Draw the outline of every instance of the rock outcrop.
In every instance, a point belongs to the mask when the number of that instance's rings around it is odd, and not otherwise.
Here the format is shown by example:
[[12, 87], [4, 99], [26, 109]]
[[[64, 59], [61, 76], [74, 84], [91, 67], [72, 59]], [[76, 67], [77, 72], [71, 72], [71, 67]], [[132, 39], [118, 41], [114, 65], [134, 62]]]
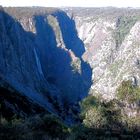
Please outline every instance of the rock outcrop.
[[[138, 13], [140, 9], [122, 9], [104, 8], [102, 9], [98, 8], [94, 9], [86, 9], [80, 10], [76, 9], [74, 18], [79, 36], [85, 45], [85, 52], [82, 57], [85, 61], [89, 63], [92, 69], [92, 76], [93, 84], [91, 87], [90, 93], [94, 95], [95, 94], [100, 94], [106, 99], [110, 99], [115, 98], [116, 89], [120, 84], [124, 80], [131, 80], [134, 85], [140, 86], [140, 70], [139, 66], [140, 52], [140, 41], [139, 36], [140, 18]], [[72, 10], [68, 10], [69, 13], [72, 13]], [[91, 13], [88, 15], [87, 17], [87, 13]]]

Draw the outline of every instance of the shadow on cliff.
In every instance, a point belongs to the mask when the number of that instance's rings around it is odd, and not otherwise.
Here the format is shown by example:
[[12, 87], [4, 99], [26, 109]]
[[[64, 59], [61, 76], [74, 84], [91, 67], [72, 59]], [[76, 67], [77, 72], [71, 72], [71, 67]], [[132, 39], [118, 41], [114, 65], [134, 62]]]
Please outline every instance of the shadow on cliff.
[[72, 50], [72, 51], [75, 55], [75, 56], [79, 58], [81, 62], [81, 74], [80, 76], [85, 79], [84, 80], [86, 83], [86, 88], [87, 86], [85, 94], [83, 94], [82, 98], [83, 97], [87, 96], [89, 88], [91, 87], [92, 83], [92, 70], [89, 64], [88, 63], [83, 61], [82, 56], [83, 55], [85, 51], [85, 47], [83, 41], [78, 37], [78, 33], [76, 27], [75, 22], [73, 18], [73, 16], [71, 16], [71, 19], [65, 12], [61, 11], [58, 11], [53, 14], [57, 19], [59, 23], [60, 28], [62, 33], [62, 37], [64, 41], [66, 48]]
[[76, 30], [75, 20], [74, 22], [73, 17], [70, 18], [65, 12], [61, 11], [58, 11], [53, 14], [57, 19], [59, 23], [60, 28], [62, 33], [62, 35], [65, 45], [67, 49], [71, 49], [77, 57], [81, 58], [83, 54], [85, 51], [84, 43], [82, 41], [78, 36], [77, 29]]
[[[38, 51], [40, 56], [43, 72], [44, 73], [46, 78], [50, 83], [54, 84], [60, 89], [62, 93], [62, 97], [65, 109], [68, 111], [68, 110], [73, 108], [74, 105], [78, 106], [79, 101], [80, 101], [87, 96], [92, 83], [91, 79], [92, 75], [92, 70], [89, 65], [89, 64], [83, 61], [82, 56], [85, 51], [85, 48], [83, 43], [78, 36], [74, 20], [69, 18], [66, 14], [67, 13], [61, 11], [57, 11], [49, 17], [57, 19], [58, 25], [55, 25], [57, 29], [55, 31], [54, 29], [49, 23], [49, 22], [45, 16], [39, 15], [34, 17], [35, 24], [36, 28], [36, 43], [38, 47]], [[76, 71], [75, 72], [73, 67], [72, 66], [72, 58], [71, 51], [80, 62], [81, 72]], [[61, 41], [62, 45], [57, 43], [57, 38], [56, 36], [57, 32], [61, 32], [64, 45]], [[65, 45], [65, 48], [61, 47]], [[57, 23], [52, 23], [55, 24]]]
[[[88, 92], [92, 83], [91, 79], [92, 75], [92, 70], [89, 65], [89, 64], [83, 61], [82, 56], [85, 51], [83, 42], [78, 37], [76, 29], [74, 20], [70, 19], [64, 12], [59, 11], [51, 15], [51, 19], [52, 18], [56, 17], [58, 21], [64, 44], [58, 44], [56, 34], [56, 32], [47, 19], [47, 16], [41, 15], [34, 16], [35, 26], [36, 30], [36, 34], [31, 33], [24, 30], [19, 22], [14, 20], [10, 15], [4, 13], [5, 17], [5, 21], [7, 29], [7, 33], [12, 44], [14, 47], [17, 46], [18, 50], [20, 45], [21, 51], [17, 50], [22, 54], [17, 54], [22, 56], [26, 49], [36, 49], [36, 52], [39, 57], [41, 64], [41, 68], [43, 72], [44, 76], [50, 84], [55, 85], [61, 91], [62, 95], [61, 94], [63, 105], [64, 110], [62, 111], [66, 113], [65, 117], [70, 116], [74, 113], [77, 114], [79, 109], [79, 103], [82, 99], [88, 95]], [[18, 68], [23, 67], [33, 69], [33, 73], [35, 71], [33, 66], [28, 65], [23, 62], [30, 62], [30, 59], [35, 58], [35, 56], [25, 55], [26, 56], [24, 61], [18, 61]], [[71, 52], [77, 57], [80, 62], [80, 66], [81, 68], [80, 73], [72, 67], [72, 56]], [[16, 27], [12, 27], [12, 31], [10, 26], [15, 24], [20, 27], [21, 31], [17, 33], [21, 33], [26, 38], [18, 40], [20, 36], [13, 36], [13, 32], [17, 32]], [[30, 41], [29, 46], [25, 47], [24, 41]], [[26, 78], [26, 73], [22, 70], [23, 75], [25, 75], [24, 78]], [[9, 56], [9, 54], [5, 54], [5, 57], [11, 58]], [[32, 62], [35, 66], [37, 60], [35, 60]], [[31, 73], [29, 78], [35, 78]], [[12, 59], [9, 59], [10, 63], [12, 63]], [[65, 48], [61, 47], [65, 45]], [[27, 81], [28, 83], [28, 79], [29, 81], [28, 76]], [[41, 83], [34, 83], [37, 84]], [[30, 50], [33, 51], [35, 50]]]

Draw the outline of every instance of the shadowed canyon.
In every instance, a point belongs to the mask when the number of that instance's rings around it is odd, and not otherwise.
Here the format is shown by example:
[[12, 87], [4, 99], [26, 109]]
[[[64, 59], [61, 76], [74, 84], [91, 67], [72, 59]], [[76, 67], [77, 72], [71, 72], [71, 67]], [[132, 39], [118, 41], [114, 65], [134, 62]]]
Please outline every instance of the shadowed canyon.
[[[0, 111], [3, 117], [6, 117], [8, 120], [15, 115], [19, 118], [26, 119], [35, 115], [52, 114], [59, 119], [66, 125], [71, 126], [84, 123], [86, 127], [90, 126], [92, 128], [98, 122], [102, 123], [101, 128], [106, 129], [113, 130], [113, 136], [116, 135], [116, 129], [114, 135], [114, 128], [116, 128], [120, 132], [121, 128], [126, 127], [123, 115], [135, 118], [140, 122], [140, 88], [140, 27], [140, 10], [136, 9], [99, 8], [64, 8], [58, 9], [54, 8], [32, 7], [25, 7], [5, 8], [1, 7], [0, 10]], [[109, 113], [113, 116], [118, 116], [117, 111], [121, 109], [122, 116], [121, 123], [113, 118], [111, 123], [109, 123], [107, 118]], [[134, 138], [137, 139], [139, 135], [139, 131], [140, 126], [136, 124], [136, 128], [138, 132]], [[100, 119], [100, 116], [99, 112], [103, 112]], [[105, 116], [106, 116], [105, 121], [101, 118]], [[51, 118], [54, 124], [55, 118]], [[106, 124], [110, 124], [111, 126], [106, 127]], [[95, 105], [99, 109], [95, 110]], [[50, 138], [48, 137], [43, 139], [46, 140]], [[132, 92], [132, 96], [128, 94]], [[112, 123], [116, 121], [118, 124]], [[62, 127], [61, 131], [66, 127]], [[97, 115], [99, 120], [96, 120]], [[64, 139], [66, 139], [64, 134]]]

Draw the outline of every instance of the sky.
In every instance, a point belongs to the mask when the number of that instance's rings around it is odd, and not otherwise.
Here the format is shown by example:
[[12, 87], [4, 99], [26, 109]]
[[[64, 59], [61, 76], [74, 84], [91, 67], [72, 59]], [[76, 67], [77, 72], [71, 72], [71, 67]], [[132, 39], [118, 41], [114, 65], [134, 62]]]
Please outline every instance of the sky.
[[35, 6], [52, 7], [62, 7], [66, 6], [73, 7], [105, 7], [109, 6], [118, 7], [140, 7], [140, 0], [0, 0], [0, 5], [5, 6]]

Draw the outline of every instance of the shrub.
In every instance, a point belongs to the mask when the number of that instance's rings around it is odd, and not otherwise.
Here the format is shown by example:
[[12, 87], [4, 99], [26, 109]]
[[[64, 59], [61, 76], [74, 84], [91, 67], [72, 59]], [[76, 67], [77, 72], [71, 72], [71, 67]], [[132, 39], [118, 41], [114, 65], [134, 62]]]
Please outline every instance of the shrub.
[[127, 101], [128, 103], [132, 103], [136, 102], [140, 100], [140, 88], [138, 87], [133, 86], [131, 81], [123, 81], [119, 87], [118, 86], [117, 92], [117, 96], [119, 100], [123, 101]]
[[67, 126], [65, 124], [60, 121], [61, 120], [56, 117], [57, 116], [51, 115], [45, 115], [43, 118], [44, 125], [42, 126], [44, 126], [43, 129], [47, 134], [55, 138], [57, 137], [61, 138], [61, 139], [65, 137], [69, 134], [69, 130]]
[[107, 121], [106, 122], [106, 126], [109, 128], [115, 128], [115, 127], [119, 128], [121, 123], [121, 119], [122, 115], [121, 114], [121, 110], [118, 105], [118, 101], [114, 99], [115, 100], [112, 100], [108, 102], [103, 103], [102, 106], [102, 112], [104, 119], [105, 117]]
[[89, 109], [91, 107], [95, 107], [96, 105], [96, 108], [99, 104], [99, 100], [94, 96], [90, 95], [88, 96], [84, 99], [83, 100], [80, 104], [82, 111], [84, 111], [85, 109], [85, 111]]
[[0, 127], [0, 138], [4, 140], [30, 140], [34, 139], [39, 140], [43, 140], [45, 136], [46, 137], [48, 137], [45, 139], [53, 139], [57, 138], [62, 140], [66, 138], [69, 133], [69, 128], [60, 121], [57, 117], [53, 115], [47, 115], [49, 114], [41, 116], [36, 116], [23, 120], [19, 119], [15, 117], [9, 121], [8, 121], [3, 118], [1, 118]]
[[140, 116], [130, 117], [126, 115], [123, 115], [122, 118], [122, 122], [127, 130], [128, 131], [138, 130], [137, 129], [140, 131]]
[[92, 108], [91, 108], [86, 112], [85, 119], [83, 121], [84, 125], [89, 128], [100, 128], [106, 125], [107, 123], [107, 121], [106, 116], [105, 118], [102, 111], [102, 107], [96, 107], [98, 108], [94, 107]]
[[120, 124], [121, 115], [121, 111], [118, 107], [116, 101], [117, 100], [113, 100], [109, 102], [105, 102], [98, 101], [100, 100], [93, 96], [88, 96], [87, 98], [82, 101], [81, 106], [81, 115], [83, 118], [83, 123], [86, 127], [93, 128], [105, 128], [109, 127], [111, 128], [115, 126]]

